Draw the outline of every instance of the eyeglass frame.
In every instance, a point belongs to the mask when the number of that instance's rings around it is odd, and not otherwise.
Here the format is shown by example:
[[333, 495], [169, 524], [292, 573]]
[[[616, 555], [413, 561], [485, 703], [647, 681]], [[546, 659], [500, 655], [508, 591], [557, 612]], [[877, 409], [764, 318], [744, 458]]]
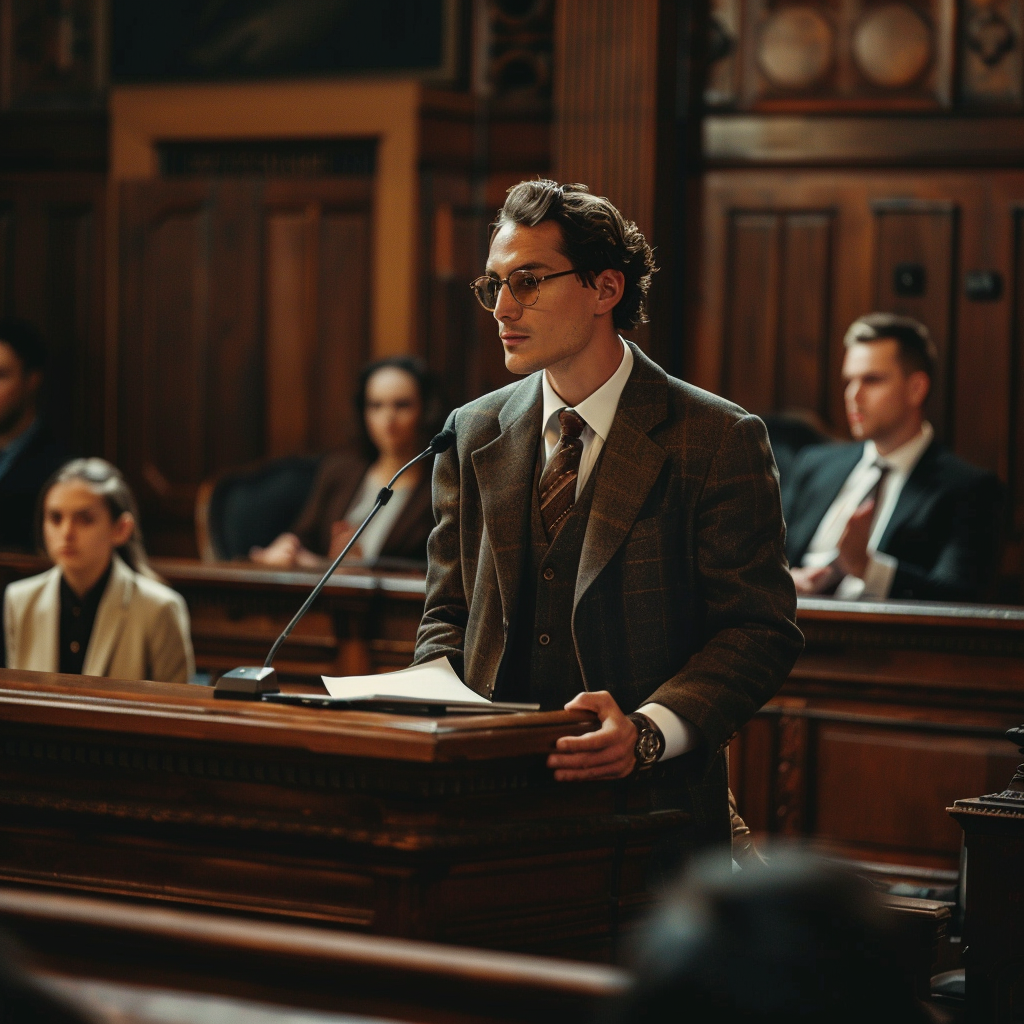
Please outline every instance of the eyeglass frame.
[[[548, 280], [577, 273], [575, 268], [538, 277], [534, 274], [538, 290], [537, 298], [531, 303], [527, 304], [518, 299], [511, 288], [510, 277], [517, 273], [523, 273], [532, 274], [532, 271], [521, 268], [511, 271], [507, 278], [502, 279], [485, 274], [474, 279], [469, 286], [484, 309], [492, 312], [496, 309], [498, 297], [503, 286], [507, 286], [512, 299], [523, 308], [530, 308], [538, 302], [540, 297], [540, 284]], [[498, 288], [495, 294], [495, 303], [493, 307], [486, 307], [476, 289], [477, 282], [482, 280], [497, 281]]]

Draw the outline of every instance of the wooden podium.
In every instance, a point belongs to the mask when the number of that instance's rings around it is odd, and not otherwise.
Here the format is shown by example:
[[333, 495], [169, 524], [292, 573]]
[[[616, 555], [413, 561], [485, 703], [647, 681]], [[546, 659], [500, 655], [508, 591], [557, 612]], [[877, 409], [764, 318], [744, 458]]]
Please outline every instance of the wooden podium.
[[215, 700], [207, 688], [0, 670], [0, 882], [218, 910], [378, 934], [591, 959], [613, 958], [621, 931], [650, 901], [647, 870], [653, 848], [677, 851], [689, 841], [688, 816], [683, 810], [658, 806], [649, 778], [586, 784], [556, 784], [543, 761], [558, 737], [595, 728], [593, 716], [565, 712], [430, 718]]

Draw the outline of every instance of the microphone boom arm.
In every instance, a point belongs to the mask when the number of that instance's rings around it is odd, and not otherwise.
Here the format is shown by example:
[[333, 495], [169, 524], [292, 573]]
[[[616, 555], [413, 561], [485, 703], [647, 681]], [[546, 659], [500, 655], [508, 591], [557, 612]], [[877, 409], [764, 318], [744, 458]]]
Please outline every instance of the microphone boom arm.
[[319, 595], [346, 555], [381, 508], [389, 502], [393, 495], [393, 486], [397, 479], [414, 464], [434, 455], [434, 448], [430, 447], [401, 468], [378, 493], [374, 506], [329, 568], [272, 646], [264, 663], [264, 668], [271, 669], [276, 654], [295, 626], [304, 616]]
[[413, 465], [446, 450], [455, 442], [455, 432], [450, 427], [434, 436], [426, 449], [401, 468], [379, 492], [373, 507], [340, 553], [334, 560], [307, 598], [272, 646], [262, 667], [249, 666], [236, 668], [222, 675], [214, 688], [214, 697], [259, 700], [263, 694], [279, 692], [273, 661], [281, 646], [315, 601], [346, 555], [381, 508], [389, 502], [394, 494], [393, 485], [401, 475]]

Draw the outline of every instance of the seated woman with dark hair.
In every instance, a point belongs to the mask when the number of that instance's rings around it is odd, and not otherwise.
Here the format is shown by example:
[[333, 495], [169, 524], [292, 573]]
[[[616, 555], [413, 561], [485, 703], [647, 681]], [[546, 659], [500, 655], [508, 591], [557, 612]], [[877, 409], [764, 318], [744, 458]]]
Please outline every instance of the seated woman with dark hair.
[[[355, 402], [362, 434], [361, 451], [342, 451], [324, 457], [309, 499], [291, 532], [283, 533], [265, 548], [253, 548], [249, 555], [254, 562], [278, 568], [321, 568], [338, 554], [372, 508], [378, 492], [397, 471], [424, 448], [443, 416], [434, 379], [421, 361], [405, 355], [377, 361], [362, 370]], [[370, 564], [389, 559], [426, 561], [426, 540], [433, 526], [430, 465], [421, 463], [411, 468], [396, 483], [392, 500], [382, 508], [350, 552], [350, 558]]]
[[43, 487], [37, 526], [47, 554], [55, 564], [49, 571], [8, 585], [3, 602], [7, 668], [186, 683], [195, 670], [188, 612], [183, 597], [160, 582], [149, 565], [138, 526], [138, 512], [133, 494], [118, 469], [100, 458], [85, 458], [66, 463]]

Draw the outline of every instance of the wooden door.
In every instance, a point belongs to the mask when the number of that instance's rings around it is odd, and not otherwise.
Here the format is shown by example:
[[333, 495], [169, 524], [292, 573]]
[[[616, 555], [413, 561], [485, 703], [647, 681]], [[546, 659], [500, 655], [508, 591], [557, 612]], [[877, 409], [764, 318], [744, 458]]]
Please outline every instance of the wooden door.
[[129, 182], [121, 187], [118, 459], [137, 490], [151, 550], [160, 554], [195, 555], [193, 512], [199, 482], [221, 469], [271, 456], [321, 450], [344, 443], [352, 432], [351, 398], [356, 372], [369, 353], [371, 179], [279, 179], [217, 179]]

